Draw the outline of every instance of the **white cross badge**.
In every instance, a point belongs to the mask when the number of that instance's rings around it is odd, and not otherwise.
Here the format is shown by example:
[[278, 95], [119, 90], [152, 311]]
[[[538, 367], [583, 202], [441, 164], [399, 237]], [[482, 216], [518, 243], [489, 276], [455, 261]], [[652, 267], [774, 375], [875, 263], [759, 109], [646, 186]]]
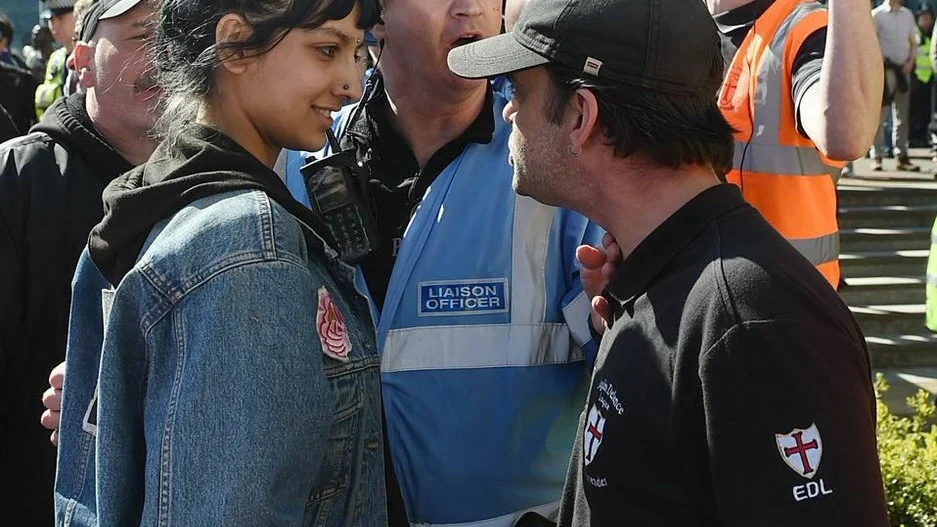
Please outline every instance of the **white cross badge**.
[[816, 425], [812, 424], [808, 429], [795, 429], [787, 434], [776, 434], [777, 446], [782, 458], [787, 465], [801, 476], [811, 479], [815, 476], [820, 466], [823, 448], [822, 440]]
[[594, 460], [603, 439], [606, 420], [601, 414], [597, 406], [593, 405], [590, 410], [586, 424], [583, 443], [584, 464], [588, 465]]

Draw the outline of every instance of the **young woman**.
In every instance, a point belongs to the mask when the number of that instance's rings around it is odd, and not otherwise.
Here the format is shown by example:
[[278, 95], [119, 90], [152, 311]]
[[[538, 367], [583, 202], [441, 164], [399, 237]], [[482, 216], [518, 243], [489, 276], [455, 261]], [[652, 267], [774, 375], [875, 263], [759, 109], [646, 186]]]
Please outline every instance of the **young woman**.
[[78, 525], [385, 525], [379, 370], [369, 301], [355, 288], [352, 269], [340, 262], [319, 219], [292, 198], [272, 168], [281, 149], [316, 150], [324, 145], [331, 112], [360, 95], [365, 61], [364, 31], [378, 16], [377, 0], [163, 0], [159, 8], [154, 46], [166, 111], [163, 143], [146, 164], [116, 181], [105, 193], [108, 215], [94, 230], [76, 276], [62, 420], [56, 506], [59, 523]]

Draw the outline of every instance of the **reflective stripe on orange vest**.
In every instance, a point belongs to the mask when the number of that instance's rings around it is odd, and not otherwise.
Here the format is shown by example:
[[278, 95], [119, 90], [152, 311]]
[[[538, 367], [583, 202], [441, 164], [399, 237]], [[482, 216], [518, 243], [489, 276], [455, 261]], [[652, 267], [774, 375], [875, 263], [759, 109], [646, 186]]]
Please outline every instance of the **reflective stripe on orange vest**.
[[728, 120], [738, 130], [733, 169], [727, 177], [728, 181], [740, 187], [746, 199], [836, 287], [839, 281], [839, 241], [835, 179], [843, 165], [826, 159], [812, 142], [797, 130], [792, 90], [793, 62], [804, 41], [817, 30], [827, 26], [827, 8], [812, 0], [777, 0], [757, 21], [738, 50], [724, 82], [720, 98], [720, 107]]

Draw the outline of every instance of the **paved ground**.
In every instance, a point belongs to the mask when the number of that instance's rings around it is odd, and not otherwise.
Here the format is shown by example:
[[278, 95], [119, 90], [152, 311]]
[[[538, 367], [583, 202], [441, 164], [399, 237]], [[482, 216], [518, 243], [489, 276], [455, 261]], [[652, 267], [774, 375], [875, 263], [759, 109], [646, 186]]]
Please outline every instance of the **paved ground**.
[[[933, 162], [931, 152], [927, 149], [911, 149], [912, 162], [921, 166], [921, 171], [917, 173], [896, 171], [896, 159], [883, 159], [884, 171], [874, 173], [871, 169], [871, 160], [867, 159], [858, 160], [853, 164], [854, 174], [839, 180], [842, 185], [899, 187], [937, 190], [937, 163]], [[937, 396], [937, 368], [915, 368], [911, 369], [893, 369], [884, 371], [891, 387], [884, 400], [892, 410], [898, 413], [907, 413], [906, 398], [922, 388]]]
[[872, 161], [866, 158], [854, 162], [854, 177], [844, 177], [840, 182], [841, 184], [880, 185], [892, 187], [903, 187], [937, 189], [937, 164], [932, 161], [931, 152], [927, 149], [911, 149], [911, 159], [913, 163], [921, 166], [921, 171], [917, 173], [911, 172], [897, 172], [896, 167], [897, 160], [887, 158], [883, 160], [883, 172], [873, 172], [870, 165]]

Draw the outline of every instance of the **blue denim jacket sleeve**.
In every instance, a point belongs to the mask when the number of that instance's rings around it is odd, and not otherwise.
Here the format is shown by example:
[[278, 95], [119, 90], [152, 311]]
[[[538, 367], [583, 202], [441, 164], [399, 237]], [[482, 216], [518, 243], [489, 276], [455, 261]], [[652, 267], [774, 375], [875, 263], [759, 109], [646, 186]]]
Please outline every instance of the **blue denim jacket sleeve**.
[[[234, 266], [213, 275], [179, 299], [163, 298], [158, 273], [145, 267], [124, 279], [114, 298], [101, 359], [98, 453], [99, 473], [114, 476], [98, 480], [99, 518], [111, 518], [114, 525], [157, 525], [171, 518], [173, 526], [303, 524], [308, 498], [321, 463], [335, 402], [325, 380], [319, 337], [315, 328], [318, 280], [314, 280], [309, 269], [290, 261], [278, 260]], [[159, 309], [172, 300], [172, 308]], [[134, 517], [142, 507], [143, 517]]]
[[56, 525], [93, 525], [96, 521], [95, 473], [96, 467], [94, 440], [96, 417], [93, 413], [103, 337], [102, 299], [106, 295], [113, 293], [113, 289], [91, 260], [86, 247], [78, 261], [73, 281], [66, 358], [67, 366], [62, 403], [55, 487], [55, 503]]

